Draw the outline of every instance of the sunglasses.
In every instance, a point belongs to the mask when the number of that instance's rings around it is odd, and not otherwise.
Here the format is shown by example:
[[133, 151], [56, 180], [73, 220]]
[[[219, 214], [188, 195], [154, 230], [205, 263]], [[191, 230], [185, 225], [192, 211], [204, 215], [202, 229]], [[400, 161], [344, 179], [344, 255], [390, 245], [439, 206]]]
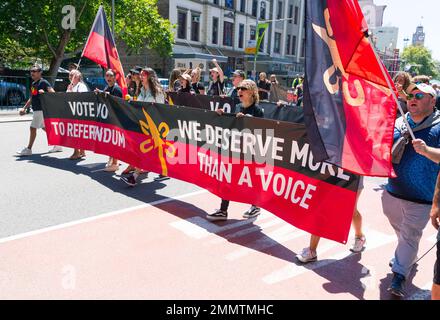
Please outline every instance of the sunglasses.
[[410, 100], [414, 98], [417, 100], [422, 100], [425, 96], [425, 94], [420, 92], [419, 93], [413, 94], [412, 93], [408, 94], [407, 95], [408, 100]]
[[244, 87], [238, 87], [237, 90], [241, 90], [244, 91], [248, 90], [248, 88]]

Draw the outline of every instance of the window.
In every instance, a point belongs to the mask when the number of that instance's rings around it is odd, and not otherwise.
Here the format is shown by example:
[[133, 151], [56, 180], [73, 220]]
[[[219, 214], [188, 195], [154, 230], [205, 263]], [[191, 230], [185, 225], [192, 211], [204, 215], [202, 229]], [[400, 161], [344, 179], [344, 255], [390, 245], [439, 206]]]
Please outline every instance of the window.
[[292, 48], [291, 53], [292, 55], [296, 55], [296, 48], [297, 38], [296, 36], [292, 36]]
[[246, 13], [246, 0], [240, 0], [240, 11], [244, 13], [245, 11]]
[[282, 2], [280, 1], [278, 1], [277, 14], [277, 19], [281, 19], [282, 17]]
[[219, 5], [219, 0], [213, 0], [213, 4]]
[[293, 5], [289, 5], [289, 16], [287, 16], [291, 19], [287, 21], [290, 23], [292, 23], [292, 20], [291, 20], [293, 17]]
[[260, 4], [260, 18], [261, 20], [265, 20], [266, 18], [266, 3], [265, 1], [261, 1]]
[[256, 40], [256, 27], [254, 26], [250, 26], [250, 40]]
[[291, 38], [291, 36], [289, 35], [287, 35], [286, 44], [286, 55], [290, 55], [290, 48], [291, 42], [290, 44]]
[[276, 53], [280, 53], [281, 34], [281, 33], [276, 32], [275, 35], [274, 48], [274, 52]]
[[213, 17], [212, 35], [212, 44], [218, 44], [218, 23], [219, 19], [217, 17]]
[[228, 46], [233, 46], [233, 23], [231, 23], [226, 21], [224, 22], [223, 39], [223, 45]]
[[239, 48], [243, 48], [244, 42], [244, 24], [240, 24], [239, 27], [238, 45]]
[[302, 39], [302, 44], [301, 53], [301, 57], [304, 57], [305, 55], [305, 39]]
[[258, 0], [253, 0], [252, 3], [252, 16], [257, 17], [257, 12]]
[[191, 40], [194, 41], [199, 41], [200, 20], [200, 15], [198, 14], [194, 14], [193, 12], [191, 21]]
[[186, 39], [187, 23], [187, 13], [182, 11], [178, 11], [178, 38], [181, 39]]
[[299, 9], [296, 5], [295, 8], [294, 23], [295, 25], [299, 23], [298, 22]]
[[234, 9], [234, 0], [225, 0], [225, 7], [230, 9]]

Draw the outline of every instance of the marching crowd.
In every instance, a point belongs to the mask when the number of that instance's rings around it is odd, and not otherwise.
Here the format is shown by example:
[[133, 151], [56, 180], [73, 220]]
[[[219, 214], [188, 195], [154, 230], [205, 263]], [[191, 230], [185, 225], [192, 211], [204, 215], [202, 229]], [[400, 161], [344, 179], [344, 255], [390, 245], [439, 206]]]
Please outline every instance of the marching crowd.
[[[388, 289], [392, 294], [401, 297], [405, 295], [405, 281], [418, 259], [417, 255], [422, 233], [430, 219], [434, 228], [439, 229], [440, 217], [440, 110], [440, 88], [430, 84], [430, 78], [422, 75], [412, 77], [404, 72], [399, 72], [394, 79], [400, 107], [405, 114], [397, 116], [394, 132], [394, 145], [392, 151], [392, 161], [397, 177], [388, 179], [381, 198], [383, 210], [398, 238], [394, 256], [389, 263], [394, 276]], [[179, 68], [170, 73], [169, 86], [165, 91], [158, 79], [156, 72], [151, 68], [135, 67], [126, 77], [129, 99], [147, 102], [167, 103], [167, 92], [181, 92], [231, 97], [237, 104], [237, 117], [250, 116], [263, 118], [263, 112], [259, 105], [259, 101], [268, 99], [271, 85], [278, 82], [273, 74], [269, 80], [264, 72], [260, 73], [258, 83], [247, 79], [243, 70], [235, 70], [232, 75], [232, 88], [226, 90], [224, 73], [218, 63], [213, 59], [214, 66], [210, 71], [211, 80], [207, 89], [200, 80], [202, 71], [198, 68], [182, 72]], [[35, 65], [30, 70], [32, 79], [31, 96], [19, 113], [23, 116], [32, 105], [33, 112], [28, 145], [17, 153], [17, 156], [32, 156], [32, 149], [38, 128], [44, 129], [44, 119], [39, 96], [46, 92], [54, 92], [49, 82], [42, 78], [41, 66]], [[356, 207], [352, 220], [355, 231], [355, 241], [350, 251], [358, 253], [365, 249], [366, 238], [362, 230], [362, 216]], [[319, 237], [311, 234], [310, 245], [297, 255], [297, 259], [302, 263], [316, 262]], [[89, 89], [82, 81], [82, 76], [78, 68], [73, 68], [69, 75], [70, 83], [66, 92], [85, 92]], [[111, 95], [124, 98], [121, 88], [117, 85], [115, 72], [109, 68], [104, 75], [107, 85], [103, 91]], [[121, 180], [134, 188], [142, 174], [148, 173], [129, 164], [121, 176]], [[440, 299], [440, 245], [437, 241], [437, 260], [434, 267], [434, 277], [432, 289], [432, 299]], [[227, 220], [229, 199], [222, 199], [220, 208], [207, 215], [207, 219], [213, 221]], [[110, 157], [103, 171], [112, 172], [118, 171], [120, 165], [118, 159]], [[296, 78], [292, 85], [298, 95], [298, 104], [301, 104], [303, 78]], [[244, 218], [256, 218], [260, 213], [261, 209], [253, 204], [243, 215]], [[75, 149], [69, 159], [78, 160], [86, 156], [85, 150]], [[62, 151], [61, 147], [54, 145], [50, 152]], [[155, 181], [169, 179], [160, 174]], [[219, 108], [216, 112], [221, 116], [225, 111]], [[358, 198], [363, 185], [361, 179], [358, 194]], [[414, 134], [412, 138], [407, 123]]]

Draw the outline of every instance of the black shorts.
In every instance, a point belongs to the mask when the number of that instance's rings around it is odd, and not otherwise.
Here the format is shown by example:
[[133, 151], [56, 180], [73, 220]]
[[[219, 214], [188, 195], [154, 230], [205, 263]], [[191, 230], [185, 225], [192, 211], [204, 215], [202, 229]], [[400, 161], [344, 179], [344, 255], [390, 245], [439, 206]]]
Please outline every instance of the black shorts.
[[[440, 285], [440, 244], [438, 241], [437, 244], [437, 258], [434, 267], [434, 277], [433, 281], [435, 284]], [[440, 228], [438, 233], [437, 240], [439, 240], [440, 238]]]

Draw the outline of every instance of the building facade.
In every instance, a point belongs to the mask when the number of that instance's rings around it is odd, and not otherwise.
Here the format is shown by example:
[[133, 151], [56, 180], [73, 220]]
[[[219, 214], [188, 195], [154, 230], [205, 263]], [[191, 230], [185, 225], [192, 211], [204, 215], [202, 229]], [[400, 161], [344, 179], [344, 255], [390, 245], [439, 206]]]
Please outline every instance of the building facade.
[[219, 62], [226, 75], [230, 76], [235, 69], [243, 69], [251, 78], [254, 68], [254, 54], [246, 54], [247, 49], [255, 42], [257, 23], [268, 22], [269, 26], [267, 30], [255, 63], [256, 72], [275, 73], [282, 84], [287, 84], [295, 76], [304, 72], [304, 7], [305, 0], [158, 0], [159, 13], [177, 26], [174, 31], [175, 41], [172, 58], [159, 57], [149, 50], [144, 50], [138, 55], [132, 55], [122, 46], [120, 55], [125, 68], [130, 68], [135, 65], [147, 65], [155, 69], [160, 76], [167, 77], [173, 68], [191, 68], [200, 67], [203, 72], [204, 81], [208, 81], [209, 69], [213, 66], [211, 62], [214, 57]]

